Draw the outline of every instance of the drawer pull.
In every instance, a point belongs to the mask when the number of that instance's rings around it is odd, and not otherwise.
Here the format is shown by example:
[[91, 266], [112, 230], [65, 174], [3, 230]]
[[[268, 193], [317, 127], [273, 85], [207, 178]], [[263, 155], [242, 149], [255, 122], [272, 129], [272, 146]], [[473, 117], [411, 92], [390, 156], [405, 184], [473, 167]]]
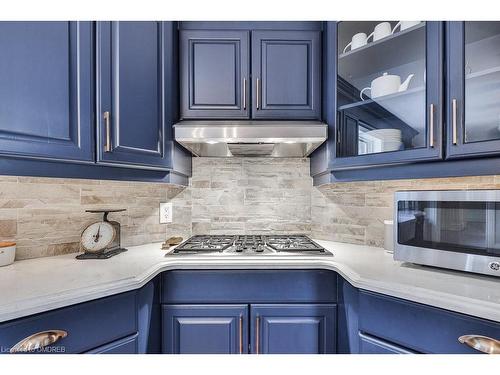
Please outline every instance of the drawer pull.
[[53, 344], [59, 340], [67, 336], [67, 332], [62, 330], [49, 330], [34, 334], [22, 340], [15, 345], [10, 349], [10, 353], [21, 353], [32, 352], [43, 348]]
[[478, 335], [463, 335], [458, 338], [459, 342], [481, 352], [489, 354], [500, 354], [500, 341], [495, 339], [484, 336]]

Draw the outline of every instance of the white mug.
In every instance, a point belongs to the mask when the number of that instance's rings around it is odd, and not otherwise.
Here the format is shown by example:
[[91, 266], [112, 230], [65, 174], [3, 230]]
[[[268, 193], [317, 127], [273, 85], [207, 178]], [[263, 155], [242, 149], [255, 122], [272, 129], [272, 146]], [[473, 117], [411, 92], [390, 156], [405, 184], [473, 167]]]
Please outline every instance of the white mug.
[[371, 37], [373, 36], [373, 41], [377, 41], [391, 35], [392, 34], [392, 30], [391, 25], [389, 22], [383, 22], [376, 25], [373, 32], [368, 36], [367, 40]]
[[343, 53], [345, 53], [349, 46], [350, 48], [351, 46], [351, 51], [363, 46], [367, 44], [367, 36], [365, 33], [361, 32], [362, 33], [358, 33], [353, 36], [351, 42], [344, 48]]
[[398, 27], [400, 27], [400, 31], [403, 31], [417, 25], [421, 23], [421, 21], [399, 21], [393, 29], [392, 31], [392, 35], [395, 32]]

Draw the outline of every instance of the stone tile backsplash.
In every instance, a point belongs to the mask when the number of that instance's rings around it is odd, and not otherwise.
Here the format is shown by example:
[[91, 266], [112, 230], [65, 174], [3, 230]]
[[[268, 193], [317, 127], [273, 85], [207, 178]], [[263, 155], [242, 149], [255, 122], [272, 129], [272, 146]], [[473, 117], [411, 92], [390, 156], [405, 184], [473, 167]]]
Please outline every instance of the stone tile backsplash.
[[[452, 189], [500, 189], [500, 176], [494, 176], [339, 183], [313, 187], [309, 171], [309, 159], [229, 158], [193, 158], [193, 176], [188, 187], [158, 183], [154, 183], [0, 176], [0, 240], [15, 240], [18, 246], [17, 260], [75, 252], [79, 251], [80, 232], [90, 223], [101, 218], [98, 214], [84, 213], [87, 208], [127, 208], [126, 212], [110, 216], [122, 222], [122, 241], [125, 247], [163, 240], [176, 234], [186, 238], [194, 234], [248, 234], [271, 233], [303, 233], [319, 239], [378, 246], [383, 244], [383, 221], [392, 218], [393, 193], [397, 190]], [[160, 202], [173, 202], [173, 224], [159, 224], [158, 211]]]
[[309, 159], [235, 158], [223, 159], [217, 158], [194, 158], [191, 186], [193, 234], [249, 234], [272, 233], [311, 233], [311, 200], [312, 180], [309, 174]]
[[[173, 231], [187, 237], [191, 234], [189, 194], [184, 187], [155, 183], [106, 181], [75, 179], [43, 178], [0, 176], [0, 240], [14, 240], [17, 244], [16, 260], [78, 252], [80, 235], [83, 229], [89, 224], [101, 218], [99, 214], [86, 213], [85, 209], [110, 208], [126, 208], [127, 212], [110, 214], [110, 218], [120, 221], [122, 225], [122, 242], [126, 247], [156, 241], [163, 241]], [[172, 224], [159, 224], [159, 202], [172, 201], [177, 213]], [[184, 214], [188, 205], [189, 214]]]
[[441, 190], [464, 189], [500, 189], [500, 176], [478, 176], [476, 177], [440, 178], [432, 179], [418, 179], [338, 183], [325, 185], [312, 189], [312, 206], [311, 210], [313, 219], [311, 235], [314, 238], [383, 247], [384, 221], [393, 218], [393, 193], [398, 190]]

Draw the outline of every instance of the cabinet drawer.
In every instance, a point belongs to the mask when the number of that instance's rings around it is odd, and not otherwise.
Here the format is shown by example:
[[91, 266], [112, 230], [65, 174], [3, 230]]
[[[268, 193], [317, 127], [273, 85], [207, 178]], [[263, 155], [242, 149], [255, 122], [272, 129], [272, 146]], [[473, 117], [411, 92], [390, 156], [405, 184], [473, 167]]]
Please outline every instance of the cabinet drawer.
[[86, 354], [136, 354], [138, 345], [138, 333], [124, 338], [105, 345], [99, 347], [87, 352]]
[[0, 353], [8, 353], [12, 347], [25, 338], [40, 332], [52, 330], [61, 330], [67, 333], [66, 337], [62, 338], [52, 345], [48, 346], [44, 352], [55, 353], [81, 353], [132, 334], [137, 333], [136, 322], [136, 309], [135, 292], [130, 292], [80, 304], [8, 322], [0, 325]]
[[360, 308], [359, 330], [387, 340], [399, 345], [424, 353], [438, 353], [453, 354], [480, 353], [464, 345], [459, 343], [458, 338], [463, 335], [473, 334], [486, 336], [500, 340], [500, 324], [493, 322], [433, 307], [391, 297], [379, 295], [371, 292], [361, 291], [359, 300]]
[[359, 342], [360, 354], [412, 354], [416, 352], [414, 352], [394, 344], [371, 336], [363, 333], [359, 332]]
[[162, 303], [297, 303], [336, 303], [337, 287], [336, 274], [330, 271], [312, 270], [226, 270], [222, 271], [206, 270], [181, 270], [162, 273]]

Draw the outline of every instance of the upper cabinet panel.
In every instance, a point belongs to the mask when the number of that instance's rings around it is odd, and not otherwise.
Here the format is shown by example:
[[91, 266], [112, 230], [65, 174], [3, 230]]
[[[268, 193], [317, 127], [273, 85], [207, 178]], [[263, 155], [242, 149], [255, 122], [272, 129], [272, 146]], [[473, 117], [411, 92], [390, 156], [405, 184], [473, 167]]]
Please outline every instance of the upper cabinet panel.
[[98, 161], [115, 164], [123, 164], [163, 168], [169, 167], [170, 162], [165, 156], [165, 129], [164, 98], [165, 86], [170, 83], [164, 81], [164, 59], [166, 40], [164, 22], [98, 22], [97, 34], [98, 66], [98, 137], [99, 141], [98, 152]]
[[283, 119], [316, 119], [320, 117], [321, 105], [320, 95], [321, 91], [320, 83], [321, 72], [320, 31], [253, 31], [252, 36], [252, 85], [253, 89], [252, 100], [252, 118]]
[[180, 63], [181, 85], [181, 117], [186, 119], [193, 118], [249, 118], [249, 31], [230, 31], [186, 30], [180, 32]]
[[442, 59], [442, 24], [438, 22], [401, 21], [385, 22], [340, 22], [337, 27], [337, 144], [335, 168], [348, 167], [397, 162], [439, 159], [441, 155], [441, 147]]
[[90, 22], [0, 22], [0, 103], [0, 153], [27, 157], [91, 161], [93, 157], [92, 112], [92, 27]]
[[448, 136], [448, 158], [476, 155], [490, 155], [500, 153], [500, 22], [480, 22], [449, 22], [448, 27], [448, 60], [449, 82], [448, 113], [449, 119]]

